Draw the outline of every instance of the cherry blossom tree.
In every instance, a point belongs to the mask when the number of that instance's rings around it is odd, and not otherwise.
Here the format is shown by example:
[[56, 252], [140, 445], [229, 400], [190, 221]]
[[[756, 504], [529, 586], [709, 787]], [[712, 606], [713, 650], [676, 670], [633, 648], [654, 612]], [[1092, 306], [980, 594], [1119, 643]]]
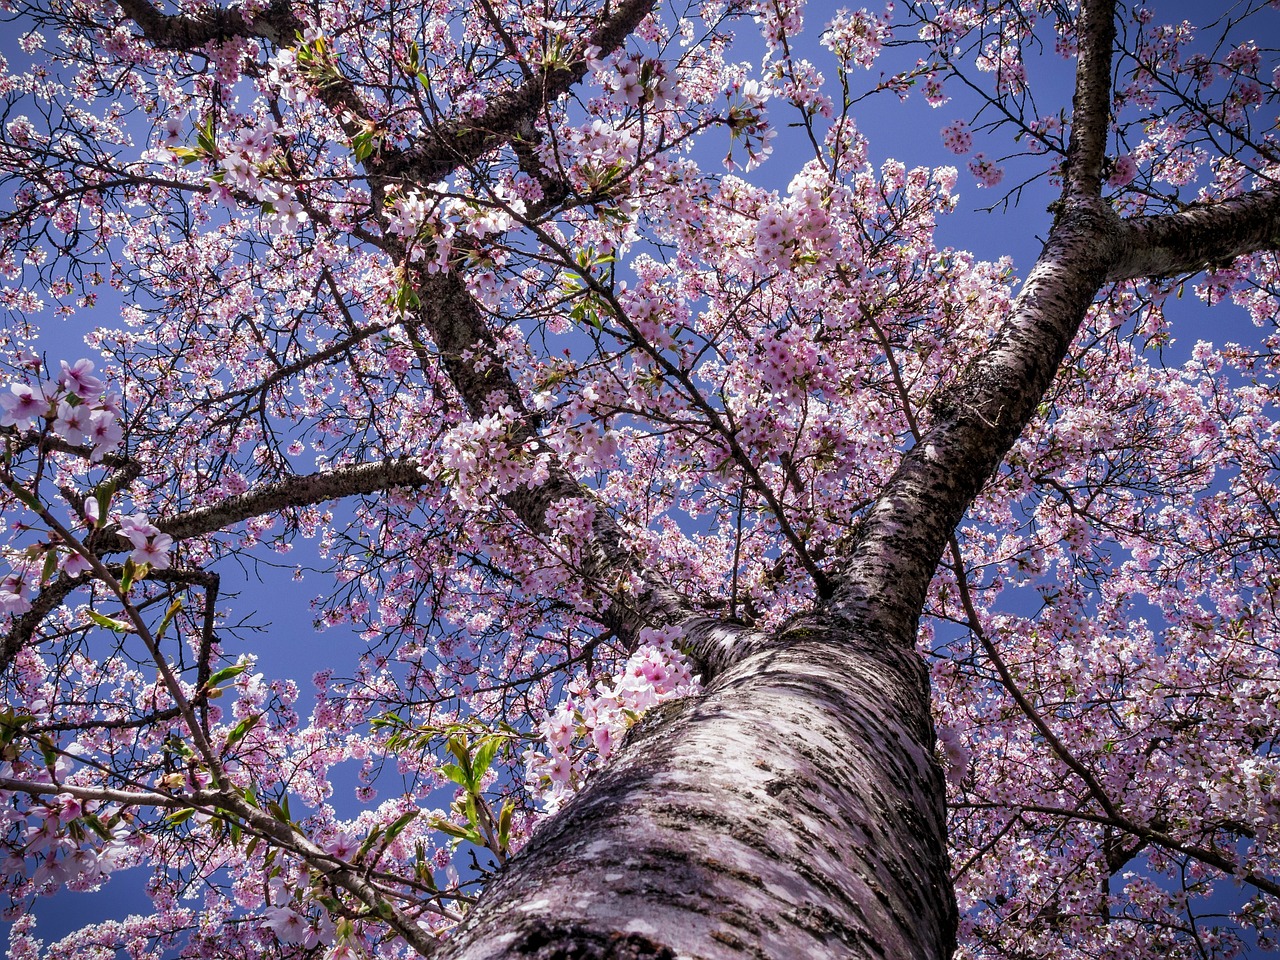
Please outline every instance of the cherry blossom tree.
[[[4, 65], [0, 236], [4, 549], [0, 787], [1, 886], [11, 905], [10, 956], [722, 958], [974, 957], [1225, 957], [1275, 942], [1280, 920], [1280, 467], [1276, 101], [1280, 100], [1275, 4], [1242, 0], [1207, 24], [1109, 0], [941, 0], [840, 12], [796, 0], [475, 2], [5, 0], [16, 44]], [[314, 692], [258, 669], [253, 638], [222, 582], [236, 566], [291, 566], [295, 548], [320, 596], [311, 615], [351, 650], [314, 676]], [[928, 103], [958, 167], [871, 163], [858, 116], [875, 98]], [[144, 875], [151, 909], [43, 944], [31, 908], [39, 896], [125, 884]], [[1043, 245], [1027, 276], [938, 240], [960, 197], [990, 197], [1013, 249]], [[1257, 326], [1251, 341], [1183, 344], [1174, 337], [1183, 294]], [[78, 321], [94, 359], [41, 355], [40, 330]], [[1027, 199], [1056, 195], [1043, 219]]]

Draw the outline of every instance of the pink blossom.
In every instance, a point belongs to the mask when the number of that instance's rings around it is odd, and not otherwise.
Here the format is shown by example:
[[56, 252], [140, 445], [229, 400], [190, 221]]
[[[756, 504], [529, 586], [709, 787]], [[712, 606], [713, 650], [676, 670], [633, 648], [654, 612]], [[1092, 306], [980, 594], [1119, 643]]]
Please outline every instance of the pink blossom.
[[170, 551], [173, 541], [169, 534], [158, 533], [135, 546], [129, 557], [136, 563], [149, 565], [160, 570], [167, 569], [171, 562]]
[[0, 408], [4, 409], [0, 417], [0, 426], [15, 426], [20, 430], [28, 429], [38, 417], [42, 416], [48, 409], [48, 401], [42, 393], [28, 384], [11, 384], [8, 392], [0, 393]]
[[31, 586], [24, 575], [13, 573], [0, 580], [0, 613], [7, 613], [15, 615], [25, 613], [31, 609]]
[[145, 543], [147, 539], [160, 533], [158, 528], [151, 524], [145, 514], [140, 513], [121, 517], [119, 521], [121, 535], [129, 539], [135, 547]]
[[62, 371], [58, 379], [58, 385], [82, 401], [91, 401], [100, 396], [104, 388], [103, 382], [98, 378], [91, 375], [95, 367], [93, 360], [81, 359], [72, 364], [68, 364], [65, 360], [60, 362]]
[[324, 847], [325, 851], [342, 860], [349, 860], [354, 856], [360, 845], [359, 841], [346, 832], [339, 832]]
[[963, 120], [956, 120], [941, 129], [941, 133], [944, 145], [955, 154], [966, 154], [972, 149], [973, 139]]
[[645, 92], [641, 81], [639, 64], [632, 61], [627, 61], [618, 66], [618, 73], [612, 82], [613, 89], [623, 103], [631, 107], [639, 107]]
[[89, 423], [88, 437], [94, 445], [92, 459], [98, 460], [115, 449], [120, 443], [123, 437], [123, 427], [119, 422], [116, 415], [106, 408], [91, 412]]
[[54, 422], [54, 431], [73, 445], [79, 445], [85, 442], [87, 433], [90, 428], [91, 412], [87, 405], [81, 404], [74, 406], [67, 400], [61, 400], [58, 405], [57, 418]]
[[1138, 171], [1137, 164], [1132, 155], [1126, 154], [1115, 160], [1113, 172], [1107, 181], [1108, 186], [1121, 187], [1126, 186], [1136, 178]]
[[61, 568], [63, 573], [70, 577], [74, 577], [92, 570], [92, 563], [84, 556], [81, 553], [73, 551], [67, 555], [66, 559], [62, 563]]
[[274, 933], [281, 943], [288, 944], [302, 943], [307, 937], [310, 932], [310, 926], [302, 916], [290, 908], [282, 906], [268, 907], [264, 914], [264, 925]]
[[1004, 174], [1003, 168], [988, 160], [982, 152], [976, 153], [967, 167], [977, 180], [980, 187], [993, 187], [999, 184], [1003, 178]]

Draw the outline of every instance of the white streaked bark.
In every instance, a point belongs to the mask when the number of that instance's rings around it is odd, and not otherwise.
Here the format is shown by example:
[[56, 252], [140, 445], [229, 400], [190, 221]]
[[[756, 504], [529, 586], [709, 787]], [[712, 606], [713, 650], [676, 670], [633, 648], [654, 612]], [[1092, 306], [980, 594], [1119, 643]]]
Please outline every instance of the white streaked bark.
[[857, 634], [830, 617], [800, 622], [717, 677], [700, 696], [657, 707], [632, 731], [621, 753], [551, 821], [487, 889], [483, 899], [439, 955], [444, 960], [495, 960], [499, 958], [727, 958], [949, 957], [956, 916], [945, 851], [942, 774], [932, 756], [932, 734], [924, 669], [915, 653]]

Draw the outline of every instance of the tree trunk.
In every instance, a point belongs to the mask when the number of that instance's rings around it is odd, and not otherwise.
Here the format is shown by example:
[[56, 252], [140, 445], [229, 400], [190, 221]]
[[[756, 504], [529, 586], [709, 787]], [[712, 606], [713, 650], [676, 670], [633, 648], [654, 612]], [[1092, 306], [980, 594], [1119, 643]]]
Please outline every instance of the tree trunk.
[[933, 735], [924, 665], [912, 650], [884, 637], [860, 635], [833, 613], [800, 620], [714, 678], [701, 694], [653, 709], [629, 735], [622, 749], [505, 869], [439, 955], [452, 960], [517, 957], [544, 960], [640, 960], [644, 958], [946, 958], [953, 951], [956, 914], [946, 857], [942, 773], [932, 754]]

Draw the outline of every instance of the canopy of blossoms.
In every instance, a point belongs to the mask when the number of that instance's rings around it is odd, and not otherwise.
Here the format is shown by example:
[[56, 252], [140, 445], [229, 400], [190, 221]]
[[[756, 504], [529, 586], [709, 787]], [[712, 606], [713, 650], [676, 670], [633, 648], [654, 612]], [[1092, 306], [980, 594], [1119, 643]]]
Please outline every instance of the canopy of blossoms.
[[[948, 391], [995, 338], [1020, 284], [1012, 257], [984, 261], [943, 239], [957, 205], [1005, 204], [1064, 181], [1071, 97], [1034, 77], [1074, 67], [1079, 3], [952, 0], [838, 12], [799, 0], [725, 3], [285, 0], [152, 5], [146, 0], [8, 1], [17, 43], [0, 66], [1, 391], [0, 894], [9, 906], [10, 956], [406, 957], [427, 953], [469, 913], [486, 884], [663, 703], [699, 694], [710, 659], [686, 639], [696, 617], [769, 633], [828, 595], [881, 490], [955, 400]], [[1195, 271], [1133, 271], [1103, 287], [1035, 416], [966, 514], [930, 586], [917, 644], [930, 672], [963, 957], [1228, 957], [1250, 944], [1275, 945], [1280, 924], [1280, 337], [1275, 253], [1222, 254], [1210, 244]], [[1278, 10], [1247, 0], [1210, 24], [1183, 23], [1154, 3], [1117, 9], [1101, 197], [1128, 218], [1207, 208], [1274, 189]], [[260, 563], [295, 567], [319, 594], [311, 618], [346, 652], [306, 683], [259, 669], [241, 606], [221, 588], [227, 572]], [[952, 163], [873, 162], [859, 112], [878, 99], [932, 106], [928, 138]], [[35, 920], [40, 897], [144, 884], [148, 910], [48, 940]], [[1179, 332], [1191, 300], [1252, 321], [1243, 342]], [[1050, 219], [1023, 207], [998, 223], [1018, 252]], [[85, 345], [45, 357], [40, 332], [70, 322], [91, 330]]]

